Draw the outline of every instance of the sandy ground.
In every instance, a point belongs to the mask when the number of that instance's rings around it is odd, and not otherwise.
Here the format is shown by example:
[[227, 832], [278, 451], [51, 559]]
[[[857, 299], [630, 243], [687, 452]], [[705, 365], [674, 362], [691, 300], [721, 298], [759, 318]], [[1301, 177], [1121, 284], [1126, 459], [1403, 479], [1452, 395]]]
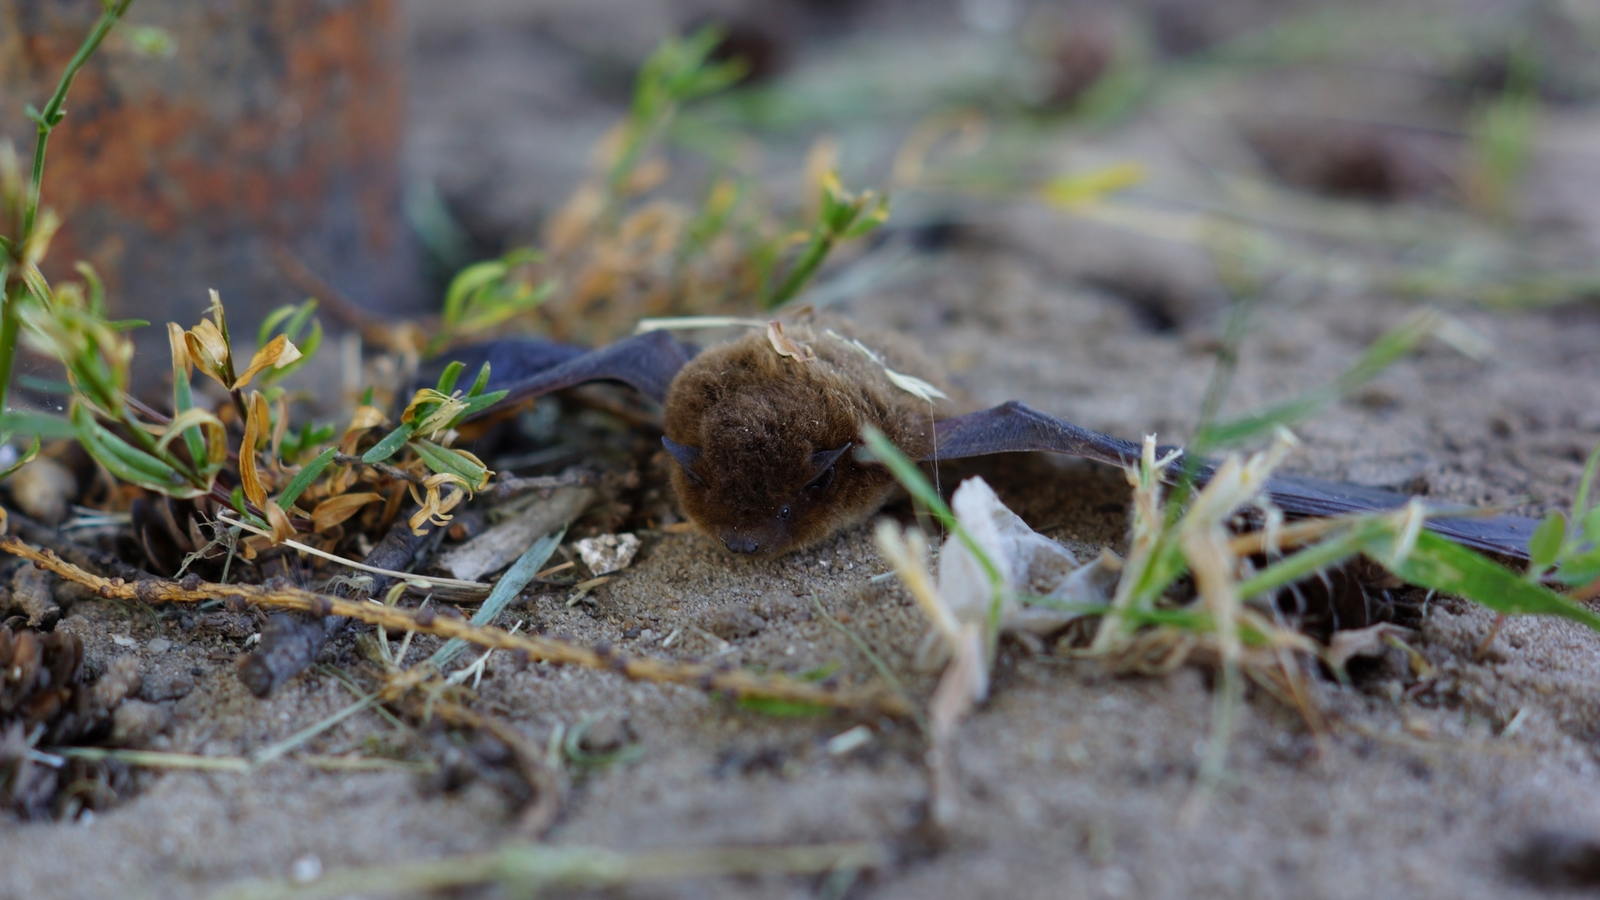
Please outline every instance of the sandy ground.
[[[1005, 648], [991, 701], [966, 723], [957, 742], [960, 812], [940, 849], [914, 841], [927, 797], [920, 736], [906, 723], [869, 722], [874, 740], [848, 754], [830, 755], [825, 742], [855, 724], [846, 718], [775, 719], [740, 711], [692, 690], [632, 683], [607, 673], [492, 662], [481, 700], [535, 742], [593, 712], [626, 718], [644, 751], [637, 760], [579, 776], [550, 843], [634, 849], [877, 838], [901, 848], [895, 864], [860, 878], [849, 897], [1543, 897], [1507, 869], [1503, 854], [1538, 830], [1600, 834], [1600, 636], [1563, 621], [1513, 619], [1475, 662], [1493, 614], [1457, 600], [1437, 598], [1409, 612], [1433, 677], [1378, 673], [1349, 687], [1318, 681], [1314, 697], [1331, 730], [1319, 746], [1295, 711], [1256, 695], [1242, 709], [1225, 787], [1205, 804], [1191, 804], [1213, 706], [1206, 672], [1186, 667], [1165, 678], [1113, 678], [1095, 664]], [[1016, 399], [1112, 434], [1181, 437], [1193, 421], [1220, 321], [1207, 255], [1191, 247], [1075, 219], [1022, 200], [962, 213], [966, 226], [952, 246], [919, 257], [909, 275], [846, 301], [857, 320], [917, 338], [977, 403]], [[243, 878], [284, 878], [310, 854], [327, 870], [489, 849], [509, 834], [510, 801], [484, 780], [447, 793], [412, 773], [325, 772], [288, 760], [250, 774], [142, 773], [132, 800], [70, 824], [0, 823], [0, 898], [203, 897]], [[1317, 476], [1420, 489], [1444, 501], [1512, 503], [1529, 512], [1568, 502], [1588, 451], [1600, 436], [1600, 317], [1591, 305], [1513, 313], [1455, 310], [1493, 349], [1480, 360], [1433, 341], [1356, 396], [1298, 430], [1305, 444], [1289, 468]], [[539, 595], [506, 615], [582, 641], [608, 640], [632, 653], [708, 655], [800, 673], [831, 663], [847, 683], [875, 677], [860, 650], [815, 612], [819, 604], [863, 637], [920, 692], [932, 686], [911, 664], [926, 625], [902, 588], [869, 578], [886, 570], [864, 528], [777, 561], [734, 559], [695, 534], [652, 535], [634, 566], [576, 607], [562, 593]], [[442, 26], [418, 38], [416, 165], [462, 197], [568, 116], [567, 141], [526, 161], [498, 202], [474, 207], [509, 229], [547, 203], [611, 113], [601, 100], [575, 101], [534, 62], [463, 100], [472, 75], [449, 61], [490, 67], [565, 37], [549, 28], [497, 28], [491, 38], [454, 37]], [[327, 674], [309, 673], [263, 702], [239, 685], [231, 660], [254, 626], [219, 617], [184, 628], [180, 617], [82, 601], [59, 626], [82, 636], [93, 663], [133, 651], [178, 717], [163, 747], [217, 755], [248, 753], [348, 704], [353, 695]], [[1289, 281], [1266, 293], [1245, 350], [1229, 409], [1244, 410], [1329, 380], [1414, 304], [1362, 289]], [[1004, 456], [979, 467], [1029, 523], [1084, 554], [1124, 546], [1127, 489], [1120, 473], [1086, 464]], [[1112, 131], [1046, 148], [1057, 162], [1135, 154], [1161, 172], [1150, 191], [1189, 200], [1203, 195], [1187, 168], [1211, 121], [1169, 104]], [[766, 876], [641, 885], [610, 892], [627, 897], [816, 896], [819, 879]], [[364, 713], [311, 742], [329, 753], [395, 739], [381, 718]], [[449, 160], [447, 110], [485, 127], [472, 160]], [[1154, 328], [1138, 283], [1159, 285], [1166, 321]], [[1577, 144], [1600, 120], [1569, 111], [1559, 125]], [[724, 629], [731, 609], [760, 617], [753, 634]], [[1534, 176], [1556, 205], [1580, 205], [1548, 184], [1554, 162]], [[354, 662], [348, 638], [324, 651], [327, 662]], [[1568, 238], [1586, 242], [1583, 222], [1569, 223]]]

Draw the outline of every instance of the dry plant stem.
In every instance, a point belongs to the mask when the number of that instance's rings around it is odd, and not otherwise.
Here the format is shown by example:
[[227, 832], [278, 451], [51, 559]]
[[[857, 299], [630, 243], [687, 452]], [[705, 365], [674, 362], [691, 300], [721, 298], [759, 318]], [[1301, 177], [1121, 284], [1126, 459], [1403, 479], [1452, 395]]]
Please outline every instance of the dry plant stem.
[[63, 559], [80, 568], [98, 574], [130, 581], [152, 579], [158, 577], [99, 550], [64, 538], [56, 529], [37, 522], [9, 508], [6, 512], [9, 530], [27, 542], [49, 548]]
[[340, 465], [361, 465], [372, 469], [386, 476], [420, 486], [424, 483], [424, 479], [420, 476], [384, 462], [370, 463], [366, 462], [359, 456], [339, 453], [334, 456], [333, 463]]
[[499, 503], [533, 491], [551, 491], [557, 488], [569, 486], [592, 486], [597, 480], [592, 472], [581, 471], [552, 476], [545, 476], [521, 478], [505, 478], [497, 481], [484, 495], [491, 504]]
[[503, 885], [511, 897], [544, 896], [547, 890], [619, 887], [638, 881], [713, 876], [822, 873], [832, 870], [881, 867], [891, 862], [888, 847], [868, 842], [806, 845], [663, 850], [630, 854], [596, 848], [509, 844], [491, 852], [331, 872], [312, 885], [283, 882], [250, 884], [214, 895], [217, 900], [303, 900], [402, 893], [411, 896], [494, 883]]
[[[491, 586], [473, 581], [417, 575], [378, 568], [341, 557], [295, 541], [285, 539], [280, 544], [354, 569], [388, 577], [425, 582], [430, 586], [445, 586], [470, 591], [485, 592]], [[270, 536], [270, 532], [243, 521], [219, 514], [218, 520], [225, 524], [239, 527], [256, 535]]]
[[[614, 671], [636, 680], [681, 684], [740, 697], [772, 698], [836, 709], [907, 717], [911, 711], [901, 698], [881, 692], [830, 691], [795, 679], [758, 676], [748, 672], [704, 664], [625, 656], [603, 643], [591, 649], [540, 636], [518, 634], [425, 612], [415, 615], [406, 610], [372, 602], [356, 602], [295, 588], [201, 582], [190, 588], [173, 581], [151, 579], [132, 583], [93, 575], [47, 551], [34, 548], [9, 535], [0, 540], [0, 549], [28, 560], [65, 578], [95, 590], [102, 597], [153, 603], [195, 603], [238, 596], [265, 608], [310, 612], [318, 616], [338, 615], [385, 627], [393, 632], [414, 631], [467, 641], [478, 646], [523, 653], [531, 660]], [[420, 673], [411, 678], [396, 680], [386, 699], [398, 699], [411, 682], [420, 683], [432, 673]]]
[[331, 317], [346, 326], [358, 330], [364, 341], [374, 345], [388, 347], [391, 340], [391, 327], [381, 318], [372, 314], [350, 300], [309, 269], [282, 241], [272, 243], [269, 249], [279, 270], [289, 282], [301, 291], [317, 299]]

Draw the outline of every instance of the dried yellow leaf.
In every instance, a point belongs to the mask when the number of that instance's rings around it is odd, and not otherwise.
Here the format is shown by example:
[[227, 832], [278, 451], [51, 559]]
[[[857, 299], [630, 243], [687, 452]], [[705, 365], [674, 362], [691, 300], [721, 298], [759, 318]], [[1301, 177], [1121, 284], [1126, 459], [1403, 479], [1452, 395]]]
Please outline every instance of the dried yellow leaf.
[[810, 347], [787, 336], [780, 321], [772, 320], [767, 325], [767, 337], [774, 350], [782, 357], [791, 358], [801, 361], [807, 361], [815, 358], [815, 353]]
[[194, 365], [188, 347], [184, 331], [178, 324], [169, 322], [167, 326], [175, 376], [181, 371], [186, 378], [192, 375]]
[[267, 491], [258, 468], [256, 453], [259, 444], [270, 426], [268, 404], [260, 392], [251, 392], [247, 406], [247, 416], [244, 436], [239, 453], [242, 488], [247, 498], [258, 508], [263, 508], [266, 501]]
[[[219, 429], [223, 427], [221, 422], [213, 413], [198, 407], [192, 407], [175, 417], [163, 428], [161, 436], [157, 444], [158, 449], [163, 450], [176, 438], [190, 428], [199, 425], [213, 425]], [[207, 436], [214, 435], [213, 431], [208, 427]]]
[[384, 500], [383, 496], [376, 493], [345, 494], [327, 499], [318, 504], [312, 513], [313, 530], [317, 532], [321, 532], [336, 526], [352, 516], [369, 503]]
[[283, 333], [275, 337], [255, 353], [249, 366], [229, 388], [238, 389], [247, 385], [259, 372], [268, 367], [280, 369], [300, 359], [302, 355], [298, 349]]
[[287, 515], [275, 500], [267, 500], [263, 507], [272, 530], [271, 543], [275, 545], [294, 536], [295, 530]]
[[386, 416], [376, 407], [371, 405], [362, 405], [355, 410], [351, 422], [345, 431], [359, 430], [387, 424]]
[[269, 463], [275, 475], [281, 476], [282, 470], [280, 463], [281, 446], [287, 432], [289, 420], [288, 409], [288, 399], [286, 395], [280, 394], [273, 402], [275, 416], [269, 445], [270, 449]]
[[203, 373], [217, 381], [225, 387], [231, 389], [227, 374], [231, 353], [228, 343], [211, 320], [202, 319], [199, 324], [185, 333], [185, 341], [191, 358]]
[[[437, 473], [423, 480], [426, 497], [418, 497], [416, 485], [407, 484], [412, 496], [421, 508], [409, 519], [408, 523], [414, 534], [422, 535], [421, 526], [429, 522], [441, 526], [447, 524], [452, 518], [449, 514], [467, 495], [470, 486], [462, 477], [448, 473]], [[442, 488], [448, 485], [455, 485], [462, 489], [443, 494]]]

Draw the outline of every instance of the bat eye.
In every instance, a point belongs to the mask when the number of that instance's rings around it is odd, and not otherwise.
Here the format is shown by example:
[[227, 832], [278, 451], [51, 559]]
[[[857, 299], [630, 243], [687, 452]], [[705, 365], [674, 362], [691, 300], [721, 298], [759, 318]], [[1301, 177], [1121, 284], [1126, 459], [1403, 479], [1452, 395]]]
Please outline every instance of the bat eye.
[[786, 505], [779, 510], [778, 517], [782, 520], [789, 520], [791, 513], [791, 508]]

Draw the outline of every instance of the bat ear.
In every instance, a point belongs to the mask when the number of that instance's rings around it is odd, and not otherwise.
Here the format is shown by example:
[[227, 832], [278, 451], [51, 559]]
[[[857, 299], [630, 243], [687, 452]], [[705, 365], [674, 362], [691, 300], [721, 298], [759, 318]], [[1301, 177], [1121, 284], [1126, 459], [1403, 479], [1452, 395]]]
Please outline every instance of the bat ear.
[[838, 449], [822, 451], [812, 454], [810, 462], [816, 470], [823, 470], [832, 465], [841, 457], [853, 447], [853, 442], [848, 442]]
[[686, 475], [695, 482], [703, 486], [705, 482], [694, 472], [692, 467], [702, 454], [700, 449], [678, 444], [663, 435], [662, 443], [665, 448], [679, 464]]
[[848, 442], [841, 447], [833, 450], [822, 451], [812, 454], [810, 461], [817, 474], [806, 483], [805, 487], [825, 488], [832, 479], [834, 463], [853, 447], [853, 442]]

